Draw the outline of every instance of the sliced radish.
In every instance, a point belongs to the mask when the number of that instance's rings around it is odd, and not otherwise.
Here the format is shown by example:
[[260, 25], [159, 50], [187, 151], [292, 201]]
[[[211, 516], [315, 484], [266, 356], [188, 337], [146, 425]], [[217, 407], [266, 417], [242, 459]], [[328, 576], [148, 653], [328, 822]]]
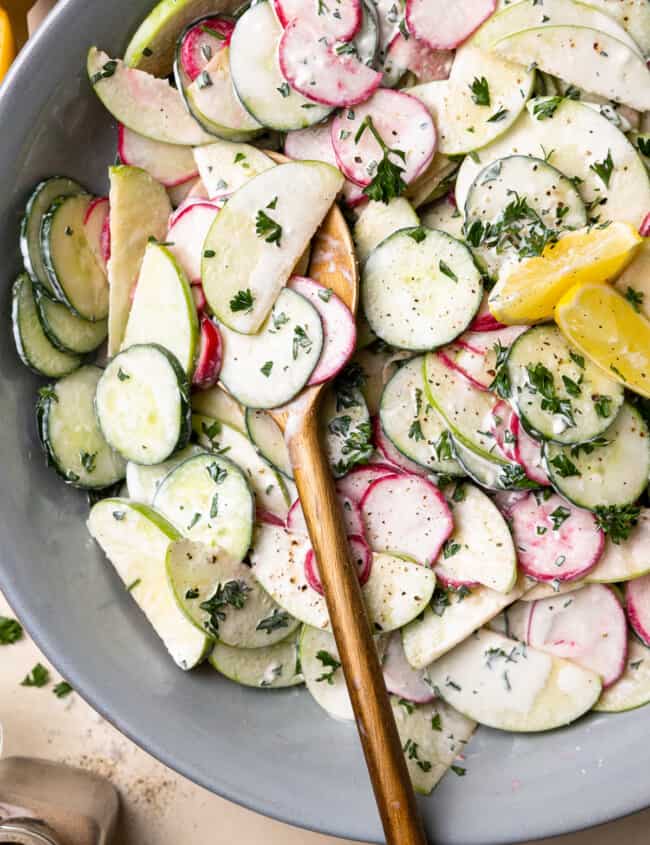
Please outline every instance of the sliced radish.
[[533, 602], [528, 627], [528, 645], [559, 657], [571, 660], [584, 668], [597, 672], [602, 678], [604, 687], [610, 686], [620, 677], [625, 668], [627, 653], [627, 628], [624, 610], [611, 587], [599, 584], [591, 584], [566, 596], [543, 599]]
[[286, 27], [279, 45], [279, 61], [282, 74], [292, 88], [313, 102], [335, 107], [350, 107], [365, 101], [378, 89], [383, 75], [360, 61], [354, 52], [344, 51], [345, 45], [337, 45], [333, 37], [324, 35], [317, 25], [305, 19], [293, 19]]
[[207, 302], [201, 282], [194, 282], [192, 285], [192, 295], [199, 315], [206, 310]]
[[497, 507], [507, 520], [510, 521], [513, 508], [520, 502], [528, 497], [528, 491], [520, 491], [515, 490], [511, 491], [497, 491], [491, 495]]
[[[339, 498], [346, 534], [349, 536], [363, 536], [365, 533], [365, 528], [358, 503], [345, 496], [340, 495]], [[287, 515], [286, 524], [286, 528], [292, 533], [308, 536], [308, 530], [301, 504], [298, 498], [292, 505]]]
[[[372, 567], [372, 551], [362, 536], [353, 535], [348, 537], [349, 547], [355, 563], [360, 584], [363, 586], [369, 579]], [[314, 551], [310, 547], [305, 557], [305, 578], [310, 587], [321, 595], [325, 594], [321, 583], [318, 565]]]
[[646, 575], [627, 582], [625, 589], [626, 610], [628, 619], [632, 628], [645, 645], [650, 647], [650, 575]]
[[412, 36], [406, 37], [401, 32], [397, 32], [388, 47], [384, 64], [385, 77], [384, 82], [389, 87], [396, 85], [407, 70], [411, 72], [417, 77], [418, 84], [423, 84], [427, 82], [448, 79], [453, 61], [453, 53], [448, 50], [433, 50], [423, 41]]
[[170, 250], [180, 264], [190, 281], [194, 283], [201, 280], [201, 264], [203, 256], [203, 249], [206, 237], [219, 211], [219, 205], [205, 201], [189, 203], [181, 213], [176, 212], [173, 216], [174, 222], [166, 234]]
[[110, 242], [109, 201], [107, 197], [96, 198], [89, 204], [83, 221], [86, 238], [88, 243], [95, 258], [102, 268], [107, 272], [107, 263], [110, 256]]
[[180, 217], [193, 205], [199, 203], [205, 203], [210, 204], [214, 202], [206, 197], [204, 198], [193, 196], [188, 196], [173, 210], [169, 217], [168, 228], [171, 228]]
[[209, 389], [217, 383], [222, 363], [222, 345], [221, 336], [217, 327], [207, 315], [202, 315], [200, 326], [200, 341], [198, 357], [192, 381], [193, 386], [201, 390]]
[[476, 332], [489, 332], [501, 329], [506, 328], [506, 325], [496, 320], [489, 310], [488, 298], [488, 294], [486, 293], [477, 314], [469, 328], [469, 331]]
[[195, 80], [207, 66], [214, 54], [229, 44], [235, 24], [233, 20], [219, 16], [215, 16], [198, 21], [195, 25], [186, 32], [181, 45], [180, 58], [182, 69], [191, 81]]
[[424, 565], [432, 565], [445, 542], [453, 532], [453, 521], [451, 512], [443, 495], [437, 487], [424, 478], [413, 475], [392, 475], [376, 481], [370, 485], [361, 502], [361, 510], [371, 548], [376, 551], [389, 551], [397, 555], [405, 555]]
[[490, 418], [491, 424], [491, 429], [498, 447], [506, 459], [514, 463], [518, 463], [515, 453], [516, 442], [516, 438], [511, 429], [511, 420], [515, 413], [505, 401], [499, 401], [492, 410]]
[[258, 523], [270, 525], [281, 528], [284, 528], [284, 521], [279, 516], [261, 508], [256, 508], [256, 522]]
[[464, 333], [455, 341], [442, 349], [440, 353], [444, 358], [446, 364], [461, 373], [472, 384], [480, 389], [488, 390], [497, 373], [497, 364], [498, 354], [502, 349], [506, 349], [528, 328], [524, 326], [511, 326], [492, 331], [482, 332], [469, 331]]
[[196, 177], [189, 180], [185, 183], [166, 189], [173, 209], [176, 209], [186, 201], [191, 192], [201, 180], [200, 177]]
[[517, 415], [513, 413], [510, 419], [510, 431], [514, 441], [515, 460], [525, 471], [528, 478], [542, 486], [549, 486], [550, 482], [544, 467], [542, 445], [527, 433]]
[[403, 472], [423, 476], [427, 476], [429, 473], [424, 467], [412, 461], [400, 452], [383, 431], [378, 415], [373, 418], [373, 438], [376, 447], [384, 459], [393, 465], [393, 472]]
[[640, 226], [639, 231], [640, 235], [644, 237], [650, 237], [650, 211], [645, 217]]
[[424, 670], [414, 670], [407, 660], [403, 649], [401, 631], [396, 631], [390, 637], [383, 660], [382, 666], [384, 678], [388, 692], [405, 700], [421, 704], [432, 701], [435, 697], [431, 688], [424, 682]]
[[340, 495], [359, 505], [365, 493], [370, 485], [375, 481], [388, 476], [396, 474], [396, 468], [388, 464], [378, 463], [367, 465], [359, 466], [352, 469], [344, 476], [337, 480], [336, 484], [337, 490]]
[[277, 17], [282, 27], [286, 27], [290, 22], [297, 19], [309, 21], [320, 29], [320, 34], [331, 36], [337, 40], [348, 41], [355, 37], [361, 26], [363, 18], [361, 0], [346, 0], [342, 3], [338, 1], [320, 3], [316, 0], [273, 0], [274, 9]]
[[356, 323], [353, 315], [340, 298], [330, 289], [308, 278], [300, 276], [293, 276], [288, 283], [289, 287], [309, 300], [320, 315], [323, 327], [323, 347], [319, 361], [308, 383], [310, 385], [322, 384], [337, 375], [349, 360], [354, 351], [356, 342]]
[[[461, 347], [456, 347], [452, 344], [451, 346], [445, 347], [438, 352], [438, 356], [444, 365], [448, 368], [457, 372], [471, 384], [475, 388], [482, 391], [487, 391], [487, 386], [482, 382], [473, 377], [466, 368], [461, 366], [455, 359], [459, 349], [462, 353]], [[464, 357], [466, 361], [469, 356], [466, 354]], [[482, 356], [476, 356], [480, 358], [482, 364]], [[470, 352], [469, 355], [477, 355]]]
[[445, 4], [428, 0], [406, 0], [406, 19], [409, 32], [425, 42], [433, 49], [454, 49], [464, 42], [496, 9], [496, 0], [456, 0], [452, 3]]
[[207, 189], [205, 185], [201, 179], [196, 181], [196, 182], [188, 193], [187, 198], [189, 200], [193, 199], [208, 200], [210, 199]]
[[147, 171], [155, 179], [166, 187], [172, 187], [182, 184], [195, 177], [198, 173], [191, 147], [187, 147], [159, 142], [142, 136], [119, 123], [118, 130], [118, 153], [123, 164], [138, 167]]
[[390, 156], [391, 161], [403, 168], [402, 178], [408, 185], [431, 163], [436, 147], [436, 131], [430, 114], [419, 100], [403, 92], [381, 89], [359, 107], [341, 112], [332, 122], [332, 141], [339, 166], [346, 177], [362, 187], [369, 185], [374, 177], [377, 166], [383, 156], [380, 145], [368, 126], [357, 142], [357, 136], [366, 118], [371, 118], [375, 129], [389, 148], [404, 153], [405, 161], [393, 152]]
[[604, 533], [598, 529], [596, 518], [591, 512], [578, 508], [556, 494], [547, 497], [543, 495], [531, 493], [513, 508], [511, 514], [512, 528], [520, 566], [523, 572], [536, 580], [548, 582], [556, 581], [560, 582], [576, 580], [595, 567], [604, 549]]

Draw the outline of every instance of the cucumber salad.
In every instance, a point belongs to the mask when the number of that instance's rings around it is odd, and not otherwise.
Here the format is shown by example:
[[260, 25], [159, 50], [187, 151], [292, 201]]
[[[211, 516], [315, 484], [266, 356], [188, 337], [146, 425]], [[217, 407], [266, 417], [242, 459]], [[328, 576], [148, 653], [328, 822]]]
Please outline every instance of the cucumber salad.
[[[56, 174], [32, 189], [19, 235], [24, 267], [13, 288], [13, 329], [18, 354], [25, 365], [48, 380], [36, 400], [38, 433], [49, 464], [65, 482], [90, 494], [88, 529], [180, 668], [190, 670], [205, 662], [231, 681], [264, 691], [304, 685], [316, 703], [337, 719], [353, 718], [319, 573], [296, 487], [278, 412], [310, 386], [322, 385], [321, 434], [412, 780], [428, 794], [448, 769], [465, 775], [464, 751], [477, 725], [527, 733], [564, 726], [591, 710], [619, 712], [650, 702], [650, 76], [650, 4], [645, 0], [455, 0], [262, 0], [241, 6], [230, 0], [161, 0], [134, 34], [122, 59], [89, 49], [88, 82], [117, 125], [117, 159], [108, 168], [108, 195], [95, 197], [77, 180]], [[339, 254], [353, 245], [361, 277], [358, 315], [328, 286], [342, 268]]]

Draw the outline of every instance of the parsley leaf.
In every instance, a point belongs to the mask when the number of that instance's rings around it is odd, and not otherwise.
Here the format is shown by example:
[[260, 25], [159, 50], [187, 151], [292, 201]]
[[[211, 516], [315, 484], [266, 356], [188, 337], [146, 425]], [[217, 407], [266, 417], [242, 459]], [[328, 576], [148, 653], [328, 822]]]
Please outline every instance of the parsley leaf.
[[263, 375], [268, 378], [270, 375], [273, 367], [274, 361], [267, 361], [260, 369]]
[[563, 506], [558, 506], [554, 511], [549, 514], [553, 524], [553, 530], [556, 532], [571, 515], [571, 511]]
[[614, 166], [610, 149], [608, 151], [607, 157], [601, 162], [597, 162], [591, 165], [590, 168], [601, 180], [606, 187], [609, 188], [610, 180]]
[[63, 698], [69, 695], [74, 691], [72, 687], [67, 681], [61, 681], [54, 686], [53, 691], [54, 695], [58, 698]]
[[252, 589], [243, 580], [232, 580], [223, 584], [219, 584], [213, 596], [199, 605], [200, 609], [205, 611], [209, 615], [209, 619], [205, 624], [206, 629], [217, 638], [219, 634], [219, 626], [226, 618], [225, 609], [230, 606], [237, 610], [243, 608]]
[[450, 268], [446, 262], [441, 259], [439, 261], [439, 269], [441, 273], [442, 273], [455, 282], [458, 282], [458, 277], [454, 271]]
[[271, 218], [265, 211], [260, 209], [257, 213], [255, 226], [257, 236], [264, 239], [268, 243], [275, 243], [279, 248], [281, 244], [282, 227], [279, 223]]
[[278, 608], [274, 608], [272, 615], [261, 620], [256, 627], [256, 630], [261, 631], [265, 631], [269, 635], [274, 631], [281, 628], [285, 628], [289, 626], [289, 613]]
[[469, 87], [472, 93], [471, 98], [476, 105], [483, 106], [490, 106], [491, 104], [489, 86], [487, 79], [484, 77], [475, 77]]
[[604, 533], [608, 535], [611, 541], [616, 544], [620, 544], [624, 540], [628, 539], [633, 528], [637, 525], [640, 514], [640, 508], [633, 505], [625, 506], [602, 506], [596, 508], [596, 519], [599, 527]]
[[23, 628], [17, 620], [3, 616], [0, 616], [0, 645], [6, 645], [15, 643], [23, 637]]
[[336, 672], [341, 666], [342, 664], [328, 652], [324, 650], [319, 650], [316, 655], [317, 659], [321, 662], [324, 668], [328, 668], [330, 672], [324, 672], [321, 676], [316, 679], [316, 682], [326, 681], [330, 685], [334, 685], [334, 676]]
[[355, 144], [359, 141], [366, 129], [370, 131], [382, 150], [382, 158], [378, 165], [372, 180], [363, 190], [364, 194], [374, 201], [381, 202], [388, 204], [390, 200], [401, 195], [407, 186], [402, 177], [405, 168], [390, 158], [391, 154], [401, 159], [402, 163], [406, 160], [404, 151], [389, 148], [375, 127], [370, 115], [366, 115], [355, 136]]
[[612, 400], [610, 396], [604, 395], [596, 395], [593, 400], [596, 412], [597, 415], [602, 418], [609, 418], [611, 415], [611, 408]]
[[564, 478], [576, 476], [580, 476], [581, 473], [572, 461], [568, 457], [567, 455], [560, 453], [551, 459], [550, 462], [555, 469], [559, 477]]
[[229, 302], [231, 312], [242, 312], [240, 311], [248, 312], [252, 310], [255, 298], [248, 287], [246, 290], [240, 290]]
[[25, 676], [25, 677], [21, 683], [22, 686], [29, 687], [36, 687], [40, 688], [46, 685], [50, 679], [50, 674], [48, 669], [39, 662], [33, 668], [29, 674]]
[[634, 310], [638, 313], [640, 313], [640, 307], [644, 300], [644, 293], [636, 290], [630, 286], [628, 286], [625, 294], [625, 298], [632, 306]]

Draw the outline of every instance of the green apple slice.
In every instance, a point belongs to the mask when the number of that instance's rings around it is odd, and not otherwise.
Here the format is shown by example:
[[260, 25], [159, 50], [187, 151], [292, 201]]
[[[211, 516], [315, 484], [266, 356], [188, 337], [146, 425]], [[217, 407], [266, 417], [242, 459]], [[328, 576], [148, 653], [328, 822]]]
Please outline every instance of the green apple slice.
[[428, 668], [427, 674], [434, 691], [460, 712], [480, 723], [497, 729], [515, 732], [535, 732], [549, 730], [569, 724], [592, 708], [600, 696], [602, 687], [599, 676], [566, 660], [543, 653], [496, 633], [482, 629], [455, 649], [439, 659]]
[[354, 715], [335, 640], [331, 633], [304, 624], [299, 639], [299, 653], [303, 676], [308, 690], [316, 702], [333, 718], [346, 721], [354, 721]]
[[241, 432], [246, 433], [246, 423], [242, 406], [232, 397], [218, 385], [207, 390], [194, 393], [191, 399], [193, 412], [217, 419], [222, 422], [227, 424]]
[[639, 48], [643, 55], [650, 55], [650, 9], [646, 0], [589, 0], [589, 5], [600, 9], [607, 15], [615, 19], [630, 35]]
[[167, 580], [165, 560], [169, 545], [180, 537], [176, 529], [152, 508], [123, 499], [104, 499], [93, 506], [87, 523], [90, 533], [99, 544], [177, 664], [183, 669], [191, 669], [203, 660], [209, 651], [210, 640], [190, 622], [178, 606]]
[[268, 412], [248, 408], [245, 415], [246, 427], [248, 435], [260, 454], [265, 459], [288, 479], [293, 479], [293, 470], [283, 431]]
[[[260, 329], [295, 266], [330, 208], [343, 184], [343, 177], [335, 167], [319, 162], [291, 162], [267, 170], [245, 184], [232, 197], [217, 217], [205, 241], [202, 269], [203, 285], [208, 304], [222, 323], [237, 332], [252, 334]], [[296, 218], [295, 196], [301, 196], [301, 214]]]
[[96, 94], [115, 119], [140, 135], [160, 142], [182, 145], [197, 145], [211, 142], [214, 137], [204, 131], [186, 109], [180, 94], [166, 79], [160, 79], [140, 70], [128, 67], [123, 61], [111, 59], [103, 52], [92, 46], [87, 57], [87, 72]]
[[158, 487], [166, 475], [188, 458], [204, 452], [201, 447], [191, 444], [177, 452], [169, 459], [159, 464], [151, 465], [144, 465], [128, 462], [126, 468], [126, 481], [129, 498], [142, 504], [151, 505]]
[[198, 318], [189, 282], [180, 266], [168, 249], [156, 243], [150, 243], [146, 248], [121, 348], [127, 348], [135, 344], [154, 343], [163, 346], [175, 355], [182, 368], [191, 377], [194, 367], [198, 341]]
[[607, 538], [604, 551], [596, 567], [588, 573], [586, 580], [590, 582], [613, 583], [630, 580], [650, 573], [650, 509], [644, 508], [640, 513], [638, 524], [633, 528], [628, 539], [616, 544]]
[[139, 274], [142, 261], [149, 239], [164, 240], [171, 208], [166, 190], [145, 171], [135, 167], [117, 166], [109, 169], [110, 187], [110, 213], [111, 255], [108, 265], [109, 291], [109, 329], [108, 356], [114, 356], [120, 349], [129, 315], [131, 292]]
[[594, 708], [595, 711], [612, 713], [632, 710], [650, 703], [650, 650], [631, 634], [628, 639], [628, 649], [626, 667], [622, 677], [608, 688], [604, 690]]
[[221, 140], [211, 144], [196, 148], [193, 153], [200, 175], [210, 198], [234, 193], [246, 183], [263, 172], [276, 166], [274, 161], [262, 151], [248, 144]]
[[299, 631], [275, 645], [252, 649], [233, 648], [218, 641], [208, 659], [213, 668], [229, 679], [242, 685], [258, 688], [286, 688], [304, 683], [298, 656], [298, 641]]

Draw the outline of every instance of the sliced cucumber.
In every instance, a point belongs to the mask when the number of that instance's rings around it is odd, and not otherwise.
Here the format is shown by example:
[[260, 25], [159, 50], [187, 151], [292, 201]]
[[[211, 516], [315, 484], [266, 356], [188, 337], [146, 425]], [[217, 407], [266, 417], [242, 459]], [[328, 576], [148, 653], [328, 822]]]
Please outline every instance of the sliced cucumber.
[[409, 201], [402, 197], [395, 197], [387, 204], [371, 200], [359, 211], [353, 234], [359, 263], [363, 265], [370, 254], [385, 238], [402, 228], [410, 228], [418, 226], [419, 222], [418, 216]]
[[468, 448], [459, 438], [452, 436], [452, 452], [463, 472], [478, 484], [487, 489], [496, 491], [509, 489], [508, 474], [514, 471], [509, 468], [516, 466], [510, 463], [505, 464], [488, 457], [483, 453], [479, 454], [474, 449]]
[[233, 648], [220, 642], [216, 643], [208, 659], [211, 665], [219, 672], [231, 680], [246, 686], [261, 688], [283, 688], [295, 686], [304, 682], [298, 655], [298, 632], [275, 645], [252, 649]]
[[114, 485], [125, 477], [126, 466], [122, 458], [109, 447], [99, 428], [95, 414], [94, 402], [97, 385], [103, 371], [96, 366], [85, 366], [62, 379], [42, 393], [38, 408], [39, 435], [49, 461], [69, 484], [86, 489], [101, 489]]
[[227, 424], [213, 418], [200, 415], [193, 415], [192, 424], [200, 445], [221, 455], [227, 455], [245, 474], [253, 491], [258, 509], [274, 514], [284, 520], [287, 515], [291, 502], [283, 480], [273, 467], [261, 456], [247, 436]]
[[183, 270], [170, 251], [160, 244], [150, 243], [146, 248], [122, 344], [123, 349], [140, 344], [157, 344], [169, 350], [175, 357], [188, 376], [192, 376], [197, 350], [199, 329], [196, 308], [189, 283]]
[[27, 273], [23, 273], [15, 281], [12, 290], [12, 320], [13, 334], [17, 352], [22, 362], [37, 374], [55, 378], [67, 375], [80, 367], [82, 360], [79, 356], [64, 352], [52, 344], [43, 329], [34, 297], [31, 278]]
[[279, 426], [268, 412], [248, 408], [245, 415], [246, 427], [248, 435], [262, 457], [266, 460], [288, 479], [293, 479], [293, 470], [283, 433]]
[[402, 454], [428, 470], [438, 474], [456, 476], [465, 474], [452, 455], [447, 426], [440, 415], [429, 403], [424, 393], [423, 357], [417, 357], [401, 365], [383, 389], [379, 412], [380, 423], [385, 434]]
[[506, 365], [512, 400], [525, 427], [533, 436], [562, 444], [584, 443], [599, 436], [611, 425], [623, 403], [623, 388], [583, 356], [577, 355], [556, 326], [542, 325], [530, 329], [516, 339], [510, 348]]
[[172, 522], [185, 537], [207, 545], [210, 550], [221, 549], [239, 562], [245, 557], [251, 543], [255, 506], [253, 496], [243, 472], [236, 464], [221, 455], [213, 454], [201, 454], [189, 458], [170, 472], [159, 485], [154, 498], [154, 506]]
[[458, 239], [463, 239], [463, 216], [454, 203], [450, 202], [446, 197], [439, 200], [434, 204], [430, 206], [422, 213], [421, 217], [423, 225], [433, 229], [439, 229]]
[[235, 428], [243, 433], [247, 432], [244, 414], [242, 406], [218, 385], [216, 386], [207, 390], [195, 392], [192, 396], [192, 410], [197, 413], [217, 419]]
[[44, 264], [41, 249], [41, 229], [43, 218], [55, 200], [61, 197], [87, 193], [85, 189], [77, 182], [66, 177], [51, 177], [39, 183], [34, 189], [29, 199], [21, 222], [20, 239], [20, 247], [24, 265], [31, 278], [33, 283], [40, 283], [53, 297], [54, 293]]
[[593, 710], [599, 712], [614, 713], [632, 710], [650, 703], [650, 650], [634, 636], [629, 636], [626, 668], [621, 678], [609, 688], [604, 690]]
[[219, 549], [212, 548], [187, 540], [181, 540], [168, 546], [166, 562], [167, 574], [177, 602], [190, 621], [210, 637], [230, 646], [244, 648], [256, 648], [273, 645], [289, 636], [300, 624], [273, 601], [252, 575], [250, 567]]
[[159, 514], [149, 507], [122, 499], [104, 499], [93, 506], [87, 523], [90, 533], [99, 544], [173, 658], [180, 668], [188, 670], [199, 664], [208, 653], [211, 641], [190, 622], [178, 606], [167, 580], [165, 568], [165, 558], [169, 544], [179, 538], [178, 531]]
[[372, 428], [368, 407], [361, 391], [355, 388], [339, 392], [335, 383], [326, 393], [320, 408], [320, 424], [326, 453], [334, 476], [338, 478], [346, 474], [352, 467], [369, 461], [374, 449], [372, 442]]
[[96, 409], [101, 429], [109, 444], [128, 460], [145, 465], [159, 464], [186, 445], [190, 431], [189, 385], [186, 377], [174, 356], [162, 347], [154, 345], [138, 345], [118, 354], [108, 365], [97, 386]]
[[470, 718], [493, 728], [515, 732], [536, 732], [556, 728], [570, 723], [591, 709], [600, 696], [602, 685], [598, 675], [560, 658], [539, 652], [496, 633], [483, 630], [431, 665], [428, 670], [430, 682], [447, 702]]
[[[236, 332], [257, 333], [268, 317], [274, 303], [342, 186], [343, 177], [334, 167], [320, 162], [291, 162], [267, 170], [241, 187], [218, 215], [205, 241], [202, 269], [203, 287], [210, 307], [222, 323]], [[298, 193], [304, 202], [299, 219], [295, 214], [295, 198]], [[253, 9], [266, 9], [268, 4], [260, 4]]]
[[162, 463], [151, 466], [145, 466], [128, 461], [126, 469], [126, 480], [129, 498], [144, 504], [151, 505], [158, 487], [166, 475], [191, 456], [204, 453], [204, 449], [196, 445], [190, 444]]
[[270, 3], [258, 3], [251, 6], [238, 20], [230, 42], [230, 69], [235, 90], [243, 105], [254, 118], [266, 127], [280, 131], [286, 131], [304, 128], [320, 122], [331, 112], [331, 108], [310, 101], [289, 87], [281, 73], [278, 55], [278, 45], [283, 32]]
[[443, 232], [418, 227], [399, 231], [388, 237], [368, 257], [362, 273], [362, 296], [364, 311], [373, 331], [385, 342], [397, 347], [416, 351], [433, 349], [451, 341], [464, 331], [474, 318], [482, 300], [483, 290], [480, 272], [475, 265], [470, 250], [462, 243]]
[[548, 442], [544, 448], [545, 464], [552, 484], [565, 497], [580, 507], [591, 509], [604, 508], [618, 508], [635, 503], [647, 486], [650, 475], [650, 431], [638, 411], [628, 403], [624, 403], [616, 419], [598, 440], [570, 447]]
[[273, 408], [284, 404], [296, 396], [307, 383], [319, 360], [323, 344], [323, 330], [319, 314], [311, 303], [298, 293], [286, 288], [281, 291], [272, 309], [270, 315], [258, 334], [250, 335], [242, 334], [220, 324], [224, 355], [220, 378], [225, 388], [245, 406], [257, 408]]
[[61, 351], [74, 355], [84, 355], [98, 348], [106, 338], [108, 333], [108, 320], [94, 321], [85, 320], [72, 313], [68, 307], [51, 299], [39, 285], [34, 291], [35, 302], [39, 319], [44, 332], [51, 343]]
[[43, 217], [41, 232], [41, 246], [43, 261], [51, 287], [58, 298], [78, 316], [90, 320], [102, 320], [107, 317], [109, 293], [106, 275], [98, 263], [86, 238], [84, 220], [92, 198], [86, 193], [57, 198]]
[[275, 166], [275, 162], [262, 151], [248, 144], [220, 140], [194, 150], [194, 156], [200, 175], [210, 198], [233, 193], [243, 185], [263, 172]]
[[512, 590], [507, 594], [500, 593], [483, 586], [468, 588], [451, 589], [437, 588], [430, 606], [426, 609], [421, 617], [411, 622], [402, 632], [402, 642], [408, 662], [416, 669], [421, 669], [437, 660], [471, 635], [475, 631], [501, 612], [505, 608], [520, 598], [524, 590], [524, 579], [520, 579]]

